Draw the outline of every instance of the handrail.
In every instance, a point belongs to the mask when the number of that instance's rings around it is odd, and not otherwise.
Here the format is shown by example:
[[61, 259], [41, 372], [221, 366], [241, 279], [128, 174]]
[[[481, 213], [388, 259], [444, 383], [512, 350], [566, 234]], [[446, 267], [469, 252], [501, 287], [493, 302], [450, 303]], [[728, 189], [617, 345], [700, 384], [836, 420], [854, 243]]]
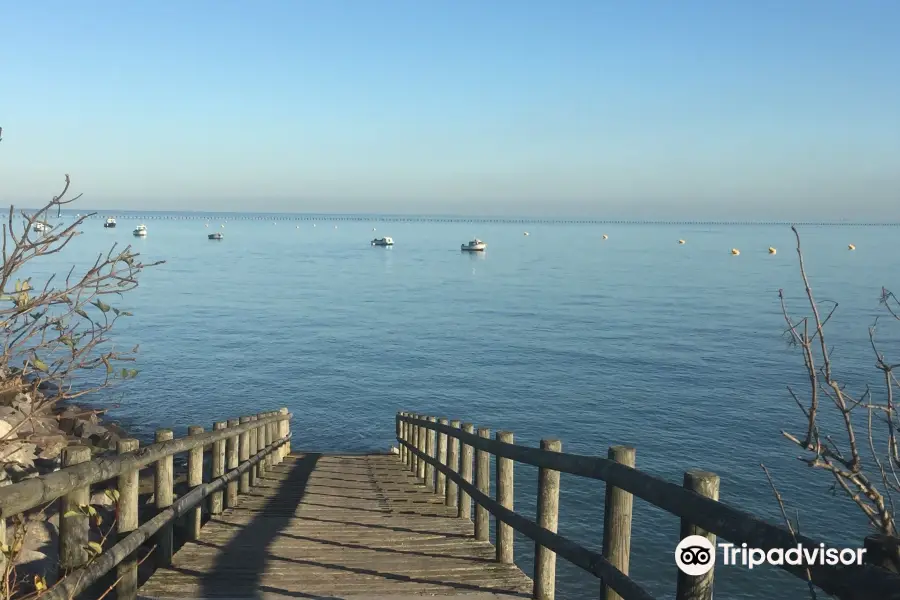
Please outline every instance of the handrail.
[[[426, 464], [439, 463], [433, 456], [428, 456], [416, 447], [427, 431], [457, 440], [461, 443], [496, 456], [537, 467], [603, 481], [609, 486], [621, 489], [732, 543], [765, 550], [794, 548], [798, 543], [808, 547], [819, 547], [819, 542], [805, 536], [794, 536], [784, 527], [774, 525], [753, 515], [660, 478], [605, 458], [551, 451], [488, 439], [439, 422], [433, 418], [419, 418], [400, 412], [397, 416], [398, 441], [414, 459]], [[808, 568], [812, 583], [826, 592], [847, 600], [900, 599], [900, 575], [870, 564], [847, 566], [817, 564], [806, 567], [783, 564], [781, 568], [806, 581]], [[477, 503], [539, 544], [545, 544], [503, 517], [509, 517], [506, 507], [498, 515], [496, 503], [486, 503], [483, 494]], [[405, 429], [414, 431], [412, 444], [402, 439]], [[471, 484], [464, 486], [467, 495], [475, 496]], [[603, 580], [615, 591], [621, 594], [611, 580]], [[565, 557], [563, 553], [548, 545], [549, 549]]]
[[[189, 426], [187, 438], [174, 439], [171, 429], [156, 430], [156, 442], [140, 450], [137, 439], [118, 440], [117, 455], [90, 459], [91, 450], [84, 446], [69, 446], [64, 449], [61, 470], [0, 489], [0, 533], [5, 535], [6, 518], [59, 499], [59, 551], [61, 572], [69, 574], [40, 596], [52, 599], [70, 598], [113, 569], [117, 568], [116, 595], [121, 600], [136, 600], [138, 585], [137, 549], [152, 536], [155, 544], [153, 554], [157, 568], [169, 566], [173, 556], [175, 519], [186, 517], [183, 534], [186, 541], [198, 539], [201, 531], [203, 510], [200, 503], [208, 497], [208, 513], [213, 516], [238, 505], [240, 494], [247, 493], [269, 469], [280, 464], [290, 452], [290, 414], [287, 408], [282, 409], [215, 423], [211, 432], [204, 433], [203, 427]], [[90, 503], [90, 485], [115, 478], [116, 502], [116, 544], [91, 557], [89, 538], [90, 524], [86, 505]], [[141, 469], [152, 464], [154, 469], [154, 517], [140, 524], [139, 486]], [[187, 451], [187, 492], [176, 500], [174, 494], [173, 455]], [[208, 481], [204, 482], [204, 447], [212, 445]]]
[[76, 489], [111, 479], [133, 470], [143, 468], [164, 458], [223, 440], [254, 428], [291, 419], [291, 414], [277, 414], [238, 426], [187, 437], [156, 443], [129, 453], [100, 457], [41, 476], [0, 488], [0, 518], [8, 517], [48, 503]]
[[563, 536], [540, 527], [536, 523], [501, 505], [496, 501], [483, 493], [457, 473], [404, 440], [397, 440], [417, 457], [429, 464], [455, 482], [463, 490], [472, 497], [478, 505], [483, 506], [499, 520], [509, 525], [521, 533], [586, 571], [602, 579], [626, 600], [654, 600], [652, 596], [636, 583], [616, 568], [603, 556]]
[[211, 494], [224, 488], [277, 449], [287, 443], [292, 437], [290, 433], [271, 444], [220, 477], [194, 488], [171, 505], [102, 553], [97, 559], [81, 569], [69, 574], [43, 596], [40, 600], [67, 600], [76, 596], [109, 572], [165, 526], [185, 514]]

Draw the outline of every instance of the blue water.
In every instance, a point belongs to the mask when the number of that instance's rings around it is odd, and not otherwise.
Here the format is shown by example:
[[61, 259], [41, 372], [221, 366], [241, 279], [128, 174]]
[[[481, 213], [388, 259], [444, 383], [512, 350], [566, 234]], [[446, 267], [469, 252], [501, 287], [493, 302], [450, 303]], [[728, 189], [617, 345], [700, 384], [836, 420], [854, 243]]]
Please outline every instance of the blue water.
[[[235, 221], [204, 227], [204, 220], [154, 220], [145, 239], [132, 238], [133, 219], [120, 218], [118, 229], [106, 230], [93, 219], [66, 254], [43, 259], [39, 272], [52, 272], [92, 258], [114, 241], [137, 246], [146, 260], [164, 259], [168, 262], [145, 273], [140, 286], [118, 304], [136, 314], [119, 328], [114, 340], [124, 348], [140, 343], [139, 377], [108, 396], [121, 404], [112, 414], [144, 437], [160, 426], [212, 425], [215, 420], [285, 406], [294, 414], [295, 448], [343, 451], [385, 450], [392, 444], [395, 412], [407, 409], [514, 432], [517, 442], [536, 446], [542, 436], [560, 438], [566, 451], [604, 456], [610, 444], [635, 445], [638, 467], [680, 483], [685, 469], [701, 468], [721, 474], [721, 499], [780, 523], [780, 514], [759, 463], [767, 464], [790, 510], [800, 509], [802, 533], [834, 543], [857, 546], [868, 530], [856, 507], [829, 494], [830, 477], [795, 460], [798, 453], [780, 434], [781, 429], [803, 432], [803, 419], [785, 387], [805, 383], [801, 355], [785, 343], [777, 290], [784, 287], [792, 308], [807, 315], [790, 228], [779, 226], [703, 226], [341, 222]], [[890, 287], [900, 265], [900, 242], [893, 227], [801, 227], [808, 270], [818, 297], [841, 302], [830, 328], [837, 373], [855, 389], [879, 382], [867, 336], [882, 285]], [[672, 552], [678, 538], [679, 520], [639, 500], [635, 503], [631, 574], [657, 597], [672, 597], [677, 573]], [[603, 484], [562, 475], [561, 532], [593, 548], [601, 547]], [[718, 598], [782, 598], [804, 593], [804, 584], [772, 568], [718, 567], [715, 584]], [[560, 597], [596, 597], [599, 582], [560, 561]], [[516, 509], [533, 515], [536, 472], [516, 465]], [[476, 236], [489, 243], [485, 254], [461, 254], [459, 244]], [[517, 562], [530, 572], [532, 544], [518, 539]], [[394, 248], [371, 248], [370, 238], [393, 235]], [[899, 351], [896, 332], [884, 331], [885, 349]], [[226, 234], [223, 242], [207, 241], [206, 233], [218, 229]]]

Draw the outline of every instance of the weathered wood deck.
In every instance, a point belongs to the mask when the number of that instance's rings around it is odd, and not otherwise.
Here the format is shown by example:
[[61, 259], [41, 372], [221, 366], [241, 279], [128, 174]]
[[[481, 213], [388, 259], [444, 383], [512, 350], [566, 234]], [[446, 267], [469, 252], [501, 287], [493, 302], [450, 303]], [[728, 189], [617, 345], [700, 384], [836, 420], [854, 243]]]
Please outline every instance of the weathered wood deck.
[[396, 455], [338, 456], [294, 453], [268, 472], [237, 507], [213, 518], [203, 528], [199, 541], [186, 543], [176, 554], [171, 568], [157, 570], [140, 590], [141, 599], [232, 598], [340, 598], [355, 596], [390, 598], [405, 595], [473, 595], [492, 598], [530, 597], [533, 583], [519, 568], [496, 562], [494, 546], [473, 540], [473, 523], [456, 517], [456, 510], [444, 506], [443, 499], [420, 484]]

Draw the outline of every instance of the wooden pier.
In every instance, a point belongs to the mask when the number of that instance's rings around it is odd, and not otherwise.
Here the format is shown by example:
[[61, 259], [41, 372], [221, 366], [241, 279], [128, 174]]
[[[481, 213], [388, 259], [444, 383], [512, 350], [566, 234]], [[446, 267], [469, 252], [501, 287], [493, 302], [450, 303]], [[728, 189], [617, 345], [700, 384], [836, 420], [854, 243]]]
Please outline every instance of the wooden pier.
[[[673, 514], [673, 531], [762, 548], [818, 547], [818, 543], [717, 501], [719, 478], [710, 472], [688, 471], [681, 486], [636, 470], [634, 448], [613, 445], [605, 458], [566, 454], [559, 440], [543, 439], [538, 449], [514, 444], [514, 435], [456, 421], [402, 412], [395, 417], [399, 454], [331, 455], [291, 450], [291, 416], [285, 409], [216, 423], [208, 433], [195, 425], [179, 440], [168, 429], [157, 432], [155, 444], [139, 449], [137, 440], [122, 440], [115, 455], [94, 457], [82, 447], [67, 447], [62, 470], [0, 488], [0, 528], [16, 529], [16, 515], [55, 502], [63, 515], [58, 539], [63, 576], [35, 595], [43, 600], [114, 597], [121, 600], [343, 598], [397, 598], [417, 596], [458, 596], [472, 600], [494, 598], [555, 598], [557, 559], [566, 560], [598, 578], [597, 592], [603, 599], [648, 600], [653, 597], [629, 575], [632, 509], [636, 501], [648, 502]], [[876, 564], [840, 566], [783, 567], [826, 593], [845, 600], [900, 600], [900, 578], [868, 538]], [[602, 481], [606, 486], [602, 537], [594, 551], [558, 534], [560, 472]], [[91, 487], [111, 480], [117, 493], [115, 531], [99, 545], [91, 542], [92, 512], [86, 504]], [[537, 513], [529, 517], [513, 510], [516, 462], [539, 468]], [[678, 576], [676, 600], [711, 600], [715, 568], [701, 576]], [[140, 524], [139, 470], [151, 466], [155, 485], [151, 514]], [[535, 541], [534, 564], [517, 566], [513, 543], [514, 529]], [[174, 486], [173, 456], [187, 453], [187, 486]], [[139, 563], [149, 560], [155, 569], [149, 577], [139, 577]], [[497, 524], [492, 542], [490, 518]], [[8, 544], [14, 534], [2, 531]], [[528, 567], [532, 580], [519, 568]]]

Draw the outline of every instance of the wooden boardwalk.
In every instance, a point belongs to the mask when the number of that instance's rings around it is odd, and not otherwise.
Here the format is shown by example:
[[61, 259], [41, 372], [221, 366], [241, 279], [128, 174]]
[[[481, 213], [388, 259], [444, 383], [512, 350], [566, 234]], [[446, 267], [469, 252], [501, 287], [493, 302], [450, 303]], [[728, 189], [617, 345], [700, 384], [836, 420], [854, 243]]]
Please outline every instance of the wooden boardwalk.
[[473, 540], [473, 523], [456, 517], [456, 510], [444, 506], [443, 499], [418, 482], [396, 455], [337, 456], [314, 454], [292, 454], [263, 478], [237, 506], [212, 519], [203, 527], [199, 542], [189, 542], [178, 551], [170, 568], [160, 569], [139, 589], [141, 599], [249, 598], [259, 599], [368, 597], [387, 598], [417, 595], [492, 598], [530, 598], [533, 582], [517, 567], [496, 562], [494, 545]]

